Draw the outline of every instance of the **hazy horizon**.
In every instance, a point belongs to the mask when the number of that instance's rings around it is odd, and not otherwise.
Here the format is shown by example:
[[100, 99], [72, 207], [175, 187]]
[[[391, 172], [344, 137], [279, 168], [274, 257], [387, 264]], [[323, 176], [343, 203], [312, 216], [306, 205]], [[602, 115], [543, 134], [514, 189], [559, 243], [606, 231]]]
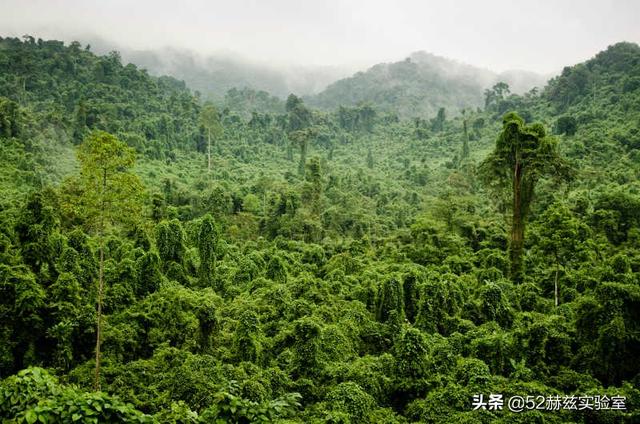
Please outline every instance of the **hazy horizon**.
[[42, 1], [0, 0], [3, 12], [0, 16], [0, 32], [2, 36], [20, 36], [27, 34], [46, 39], [77, 40], [100, 39], [129, 50], [154, 50], [168, 47], [188, 50], [204, 56], [222, 55], [273, 67], [318, 66], [353, 70], [371, 66], [377, 63], [398, 61], [416, 51], [424, 51], [496, 72], [523, 70], [544, 74], [556, 73], [564, 66], [586, 60], [613, 43], [621, 41], [640, 42], [640, 28], [636, 22], [640, 12], [640, 3], [629, 0], [587, 2], [546, 0], [540, 3], [515, 5], [503, 0], [483, 2], [459, 1], [449, 3], [409, 0], [392, 4], [359, 0], [352, 2], [327, 1], [316, 5], [288, 0], [265, 2], [246, 0], [223, 2], [192, 1], [180, 6], [166, 1], [140, 1], [133, 3], [120, 0], [107, 2], [72, 0]]

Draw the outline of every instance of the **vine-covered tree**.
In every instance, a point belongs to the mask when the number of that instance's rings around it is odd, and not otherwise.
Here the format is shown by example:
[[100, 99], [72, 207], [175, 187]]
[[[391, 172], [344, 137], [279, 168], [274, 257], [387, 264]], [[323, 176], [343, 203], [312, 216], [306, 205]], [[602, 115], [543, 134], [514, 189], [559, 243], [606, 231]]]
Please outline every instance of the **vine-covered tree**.
[[210, 286], [216, 268], [216, 264], [220, 251], [221, 244], [220, 235], [220, 230], [218, 225], [210, 214], [206, 214], [203, 218], [198, 229], [197, 244], [200, 260], [199, 275], [200, 281], [203, 286]]
[[510, 93], [510, 89], [508, 84], [504, 82], [500, 81], [491, 88], [485, 90], [484, 94], [485, 98], [485, 108], [491, 109], [497, 106], [500, 102], [504, 100], [506, 96]]
[[445, 108], [441, 107], [438, 111], [436, 117], [431, 120], [431, 130], [435, 132], [442, 132], [444, 129], [444, 125], [446, 121], [446, 113]]
[[520, 282], [522, 278], [522, 257], [524, 246], [525, 226], [537, 181], [545, 176], [553, 176], [567, 178], [570, 174], [570, 169], [566, 162], [559, 156], [557, 149], [557, 141], [547, 135], [544, 127], [540, 124], [525, 124], [524, 120], [515, 112], [509, 112], [503, 118], [503, 128], [496, 141], [495, 150], [479, 165], [482, 176], [491, 189], [506, 190], [511, 191], [511, 230], [509, 250], [511, 264], [510, 275], [513, 281]]
[[0, 137], [4, 137], [6, 138], [19, 136], [20, 131], [20, 118], [19, 107], [15, 102], [3, 97], [0, 97]]

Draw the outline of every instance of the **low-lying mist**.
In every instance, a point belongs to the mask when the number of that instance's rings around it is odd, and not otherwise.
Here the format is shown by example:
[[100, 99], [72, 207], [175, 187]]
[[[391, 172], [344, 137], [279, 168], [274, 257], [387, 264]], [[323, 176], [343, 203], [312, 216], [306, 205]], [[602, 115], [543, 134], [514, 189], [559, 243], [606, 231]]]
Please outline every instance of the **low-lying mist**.
[[[219, 52], [204, 54], [185, 48], [168, 47], [142, 50], [129, 48], [95, 36], [89, 36], [79, 41], [83, 44], [90, 44], [93, 51], [102, 55], [114, 50], [120, 52], [123, 62], [130, 62], [149, 71], [153, 76], [168, 75], [185, 81], [190, 88], [201, 93], [204, 98], [219, 102], [223, 100], [227, 91], [233, 88], [241, 89], [245, 87], [266, 92], [282, 99], [291, 93], [311, 98], [321, 94], [332, 84], [342, 79], [350, 77], [357, 72], [370, 72], [377, 64], [367, 70], [353, 64], [346, 64], [342, 66], [325, 66], [281, 65], [263, 62], [231, 52]], [[421, 51], [410, 54], [409, 59], [420, 66], [425, 65], [429, 67], [429, 71], [440, 78], [460, 81], [467, 85], [481, 90], [501, 81], [508, 83], [513, 93], [523, 93], [534, 87], [543, 87], [550, 76], [522, 70], [514, 70], [500, 73]]]

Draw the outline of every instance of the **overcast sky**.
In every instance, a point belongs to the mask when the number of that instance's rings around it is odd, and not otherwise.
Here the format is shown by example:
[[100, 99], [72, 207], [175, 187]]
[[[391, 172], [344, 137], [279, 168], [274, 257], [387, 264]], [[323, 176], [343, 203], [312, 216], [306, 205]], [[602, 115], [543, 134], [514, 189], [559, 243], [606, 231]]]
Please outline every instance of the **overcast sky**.
[[341, 1], [305, 0], [171, 0], [0, 0], [0, 36], [31, 34], [37, 37], [84, 41], [82, 37], [97, 36], [134, 49], [143, 49], [167, 46], [187, 48], [202, 53], [232, 52], [257, 61], [273, 64], [332, 65], [370, 65], [383, 61], [400, 60], [412, 52], [422, 50], [494, 70], [523, 69], [548, 73], [587, 59], [610, 44], [623, 40], [640, 42], [640, 0], [581, 1], [577, 0], [481, 0], [474, 1], [420, 0], [363, 0]]

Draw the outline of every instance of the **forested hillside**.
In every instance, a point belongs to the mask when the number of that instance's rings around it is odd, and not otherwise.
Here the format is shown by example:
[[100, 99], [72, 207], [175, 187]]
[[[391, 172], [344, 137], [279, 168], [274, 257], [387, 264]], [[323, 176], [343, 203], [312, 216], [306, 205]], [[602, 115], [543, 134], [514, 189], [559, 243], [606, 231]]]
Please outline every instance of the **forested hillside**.
[[[174, 77], [152, 77], [114, 54], [97, 57], [78, 43], [0, 37], [0, 416], [4, 422], [313, 423], [628, 423], [640, 421], [640, 46], [630, 43], [615, 44], [585, 63], [566, 68], [543, 89], [516, 96], [503, 81], [484, 92], [473, 87], [458, 92], [443, 83], [442, 92], [472, 98], [477, 107], [467, 108], [445, 97], [415, 98], [396, 92], [398, 102], [375, 98], [361, 105], [342, 99], [318, 111], [293, 94], [282, 105], [268, 95], [239, 88], [227, 94], [226, 105], [206, 103]], [[607, 408], [534, 408], [517, 413], [504, 408], [474, 410], [474, 395], [517, 396], [608, 396]], [[385, 66], [385, 72], [419, 72], [420, 68], [411, 61]], [[404, 119], [412, 109], [422, 117]]]
[[251, 57], [244, 57], [228, 53], [206, 54], [199, 54], [188, 49], [166, 48], [135, 50], [96, 37], [85, 41], [91, 46], [91, 50], [100, 54], [115, 50], [120, 52], [124, 60], [147, 70], [153, 75], [169, 75], [185, 81], [192, 90], [201, 92], [203, 98], [219, 102], [223, 100], [227, 91], [235, 88], [239, 90], [246, 88], [256, 91], [264, 91], [283, 99], [291, 92], [303, 94], [314, 94], [324, 89], [327, 85], [348, 74], [342, 67], [332, 66], [270, 65], [256, 61]]
[[238, 58], [228, 57], [200, 57], [192, 52], [173, 49], [164, 49], [157, 51], [131, 51], [126, 54], [127, 60], [151, 71], [156, 75], [173, 75], [189, 83], [190, 87], [194, 90], [200, 91], [206, 97], [220, 101], [226, 92], [234, 87], [241, 88], [248, 87], [259, 90], [265, 90], [285, 97], [288, 89], [284, 76], [275, 70], [243, 61]]
[[405, 118], [432, 118], [443, 107], [456, 114], [466, 108], [474, 109], [484, 105], [484, 90], [498, 82], [506, 82], [514, 92], [521, 93], [544, 85], [544, 78], [536, 74], [514, 71], [498, 74], [482, 69], [423, 52], [416, 52], [400, 62], [378, 64], [365, 71], [333, 83], [317, 95], [308, 97], [309, 104], [327, 109], [334, 109], [340, 106], [353, 106], [364, 103], [374, 104], [380, 111], [392, 111]]

